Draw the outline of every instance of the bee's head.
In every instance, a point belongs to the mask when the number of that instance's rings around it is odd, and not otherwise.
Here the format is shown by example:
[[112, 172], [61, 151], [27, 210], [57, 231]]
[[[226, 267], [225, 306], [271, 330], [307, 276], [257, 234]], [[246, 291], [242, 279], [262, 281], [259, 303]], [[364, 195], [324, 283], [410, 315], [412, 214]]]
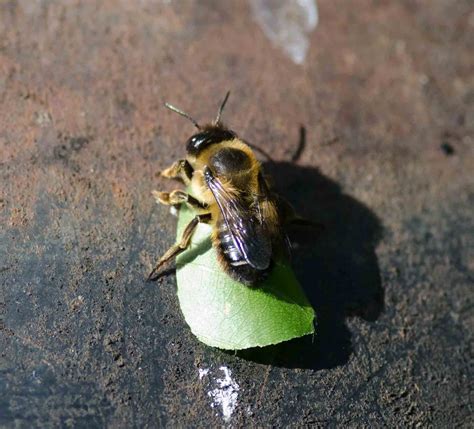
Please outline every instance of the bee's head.
[[204, 128], [199, 132], [190, 137], [187, 141], [186, 146], [187, 153], [191, 155], [196, 156], [203, 150], [207, 148], [211, 145], [220, 143], [227, 140], [231, 140], [236, 138], [236, 134], [232, 131], [225, 128], [219, 125], [211, 125]]
[[171, 110], [190, 120], [199, 131], [187, 140], [186, 147], [188, 154], [196, 156], [204, 149], [213, 144], [217, 144], [224, 141], [236, 138], [236, 134], [223, 126], [220, 120], [222, 112], [230, 94], [228, 91], [225, 97], [219, 108], [216, 118], [212, 124], [202, 127], [189, 115], [183, 111], [167, 103], [164, 105]]

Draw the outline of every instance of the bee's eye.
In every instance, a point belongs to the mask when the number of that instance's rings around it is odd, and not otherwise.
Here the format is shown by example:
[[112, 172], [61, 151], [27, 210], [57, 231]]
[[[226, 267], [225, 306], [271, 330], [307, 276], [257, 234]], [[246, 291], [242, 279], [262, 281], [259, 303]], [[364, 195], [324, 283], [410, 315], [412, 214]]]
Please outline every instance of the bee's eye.
[[203, 148], [209, 144], [210, 143], [206, 143], [207, 139], [207, 137], [204, 133], [200, 133], [193, 136], [188, 140], [187, 145], [187, 152], [191, 154], [196, 155]]

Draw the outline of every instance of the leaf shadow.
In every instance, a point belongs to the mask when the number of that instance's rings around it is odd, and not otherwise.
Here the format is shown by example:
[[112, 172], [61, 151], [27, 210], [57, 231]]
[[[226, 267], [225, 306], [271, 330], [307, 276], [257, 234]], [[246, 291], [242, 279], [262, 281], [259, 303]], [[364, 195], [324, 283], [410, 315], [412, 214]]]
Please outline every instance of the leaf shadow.
[[243, 350], [236, 353], [242, 358], [260, 363], [293, 368], [329, 369], [347, 363], [352, 352], [351, 334], [346, 324], [346, 318], [357, 316], [369, 322], [377, 320], [384, 308], [384, 295], [375, 248], [382, 235], [383, 227], [376, 215], [362, 203], [342, 192], [338, 184], [313, 168], [300, 166], [287, 162], [264, 163], [264, 169], [273, 178], [275, 189], [292, 203], [301, 216], [324, 225], [324, 230], [316, 233], [301, 229], [289, 235], [294, 246], [292, 250], [292, 265], [300, 282], [316, 312], [317, 318], [316, 333], [314, 337], [308, 336], [272, 346]]

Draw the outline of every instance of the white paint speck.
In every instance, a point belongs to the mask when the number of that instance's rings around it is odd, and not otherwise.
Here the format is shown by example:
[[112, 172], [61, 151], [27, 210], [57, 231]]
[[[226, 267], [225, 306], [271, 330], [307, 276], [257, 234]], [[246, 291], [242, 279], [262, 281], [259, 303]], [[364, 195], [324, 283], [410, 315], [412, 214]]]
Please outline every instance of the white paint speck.
[[218, 387], [208, 392], [208, 396], [212, 398], [213, 402], [211, 405], [212, 407], [221, 406], [224, 421], [229, 421], [237, 405], [239, 386], [232, 378], [230, 369], [222, 365], [219, 369], [224, 373], [224, 377], [216, 379]]
[[[225, 422], [228, 422], [237, 406], [238, 402], [238, 393], [240, 389], [239, 385], [232, 377], [231, 370], [225, 366], [219, 367], [219, 372], [224, 374], [222, 377], [212, 377], [211, 380], [210, 385], [215, 387], [207, 392], [207, 395], [212, 399], [211, 406], [213, 408], [221, 408], [222, 417]], [[199, 373], [199, 379], [201, 379], [209, 374], [210, 370], [208, 369], [198, 369]]]
[[209, 372], [209, 368], [205, 368], [203, 369], [199, 368], [198, 370], [199, 376], [200, 381], [204, 376], [207, 376]]
[[41, 112], [36, 112], [36, 122], [39, 126], [44, 127], [48, 126], [52, 121], [52, 118], [50, 113], [45, 111], [39, 111]]

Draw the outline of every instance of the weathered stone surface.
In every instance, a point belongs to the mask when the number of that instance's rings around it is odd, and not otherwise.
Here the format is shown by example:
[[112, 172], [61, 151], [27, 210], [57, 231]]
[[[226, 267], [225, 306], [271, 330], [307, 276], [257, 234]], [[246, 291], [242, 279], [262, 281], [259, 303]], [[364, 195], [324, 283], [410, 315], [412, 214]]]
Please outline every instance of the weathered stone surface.
[[[229, 368], [240, 390], [230, 422], [236, 426], [298, 425], [439, 426], [472, 425], [472, 308], [474, 268], [473, 218], [474, 18], [471, 1], [319, 1], [319, 24], [311, 34], [306, 61], [298, 66], [265, 36], [246, 2], [126, 1], [0, 0], [0, 425], [13, 426], [201, 427], [223, 424], [219, 407], [212, 408], [212, 390], [221, 365]], [[311, 239], [302, 237], [293, 257], [295, 268], [319, 315], [318, 336], [273, 349], [234, 356], [202, 346], [190, 333], [178, 309], [174, 275], [152, 285], [143, 281], [155, 260], [173, 241], [176, 221], [165, 208], [154, 205], [150, 192], [154, 188], [171, 189], [173, 185], [155, 177], [156, 172], [184, 154], [184, 142], [194, 128], [162, 106], [169, 100], [201, 121], [212, 118], [227, 88], [233, 91], [223, 119], [245, 138], [270, 152], [277, 163], [268, 166], [284, 194], [306, 215], [326, 224], [325, 231]], [[301, 142], [299, 159], [291, 161]]]

